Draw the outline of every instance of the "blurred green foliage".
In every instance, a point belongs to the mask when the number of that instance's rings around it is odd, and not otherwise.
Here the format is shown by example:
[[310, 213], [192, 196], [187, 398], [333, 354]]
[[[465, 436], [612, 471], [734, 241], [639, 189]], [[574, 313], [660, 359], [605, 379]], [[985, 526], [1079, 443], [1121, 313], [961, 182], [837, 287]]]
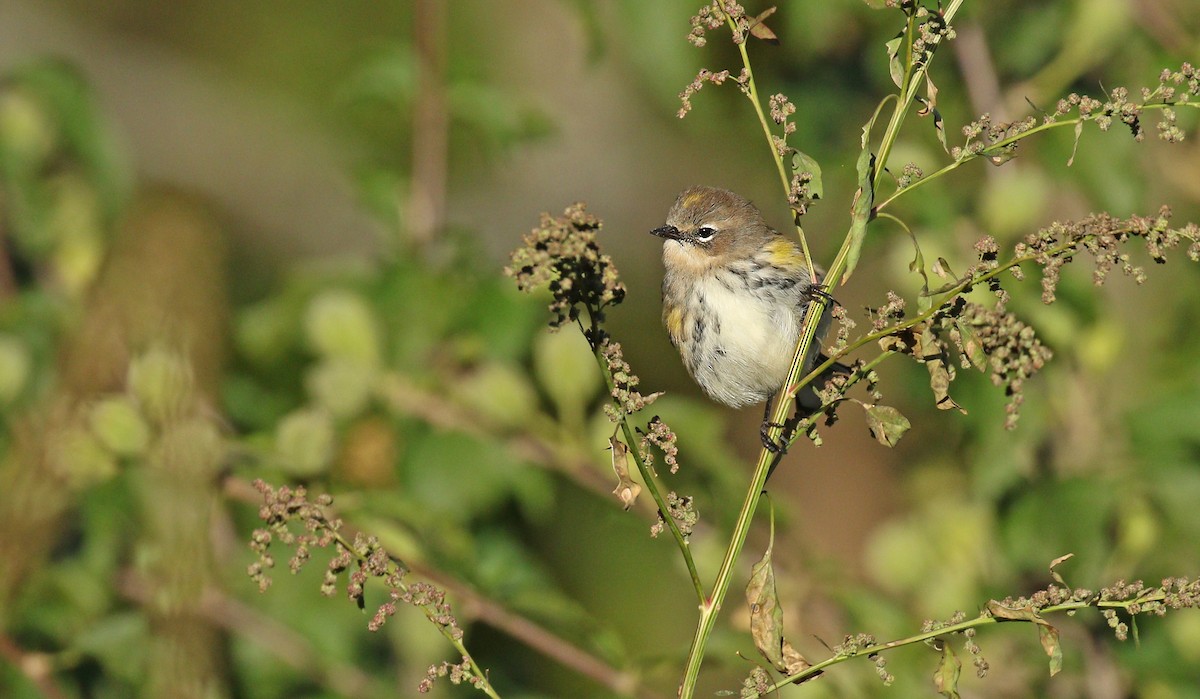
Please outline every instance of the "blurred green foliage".
[[[97, 280], [114, 253], [113, 239], [142, 191], [87, 85], [86, 68], [34, 61], [0, 83], [0, 217], [5, 253], [0, 305], [0, 694], [17, 698], [155, 696], [155, 668], [190, 646], [167, 630], [183, 616], [203, 646], [177, 696], [311, 697], [412, 695], [429, 665], [456, 659], [425, 618], [405, 607], [375, 635], [346, 600], [319, 596], [324, 552], [294, 578], [277, 566], [273, 588], [261, 596], [244, 574], [257, 505], [244, 484], [257, 477], [335, 494], [337, 513], [450, 593], [470, 648], [505, 697], [617, 695], [537, 644], [596, 662], [610, 678], [635, 677], [647, 696], [672, 696], [696, 614], [676, 551], [646, 535], [653, 513], [623, 513], [613, 497], [603, 393], [588, 346], [572, 333], [545, 334], [543, 300], [519, 296], [474, 230], [454, 230], [426, 248], [405, 237], [413, 110], [420, 68], [413, 46], [393, 34], [410, 27], [406, 13], [389, 8], [385, 37], [335, 66], [318, 66], [306, 41], [344, 41], [358, 24], [329, 17], [328, 3], [304, 3], [291, 15], [250, 3], [255, 27], [282, 22], [263, 52], [212, 23], [171, 21], [137, 30], [166, 32], [197, 53], [223, 35], [215, 62], [252, 82], [289, 91], [367, 146], [355, 169], [361, 200], [388, 232], [375, 259], [287, 263], [261, 297], [237, 301], [221, 337], [164, 337], [161, 345], [119, 336], [117, 381], [79, 386], [69, 378], [81, 355], [106, 353], [81, 330], [107, 301]], [[1122, 278], [1095, 289], [1084, 269], [1067, 272], [1055, 306], [1041, 306], [1036, 279], [1014, 287], [1011, 305], [1056, 351], [1053, 366], [1031, 384], [1018, 431], [1002, 432], [1005, 397], [965, 369], [952, 391], [968, 416], [934, 411], [924, 367], [886, 365], [882, 390], [913, 422], [883, 483], [866, 482], [860, 462], [889, 459], [849, 414], [826, 435], [845, 435], [830, 466], [799, 445], [800, 493], [773, 490], [782, 532], [774, 550], [788, 626], [811, 661], [846, 634], [867, 631], [882, 639], [913, 634], [923, 621], [1045, 586], [1051, 558], [1074, 552], [1061, 571], [1072, 585], [1095, 588], [1121, 578], [1195, 575], [1200, 531], [1200, 374], [1196, 269], [1174, 259], [1139, 288]], [[986, 44], [938, 55], [939, 104], [951, 134], [983, 111], [1036, 114], [1066, 92], [1149, 84], [1198, 46], [1196, 18], [1161, 1], [1157, 21], [1136, 15], [1134, 2], [969, 3], [959, 34], [979, 31]], [[975, 240], [989, 232], [1007, 246], [1049, 221], [1103, 209], [1122, 215], [1172, 204], [1178, 220], [1197, 220], [1195, 150], [1136, 143], [1116, 132], [1085, 132], [1071, 169], [1072, 134], [1054, 132], [1025, 145], [1004, 168], [966, 167], [898, 205], [929, 258], [970, 265]], [[891, 84], [883, 44], [897, 31], [895, 17], [855, 1], [782, 5], [772, 23], [782, 45], [753, 47], [759, 84], [794, 97], [800, 131], [792, 141], [822, 164], [828, 197], [806, 218], [806, 230], [844, 231], [860, 127]], [[682, 125], [673, 120], [678, 93], [702, 63], [715, 70], [736, 65], [734, 48], [716, 42], [700, 54], [684, 40], [695, 2], [564, 3], [591, 64], [616, 64], [632, 93], [662, 116], [651, 136], [684, 133], [681, 169], [700, 151], [707, 175], [759, 172], [748, 186], [771, 192], [766, 155], [737, 90], [707, 87]], [[965, 667], [963, 688], [975, 696], [1095, 696], [1094, 686], [1152, 699], [1200, 697], [1200, 614], [1183, 612], [1140, 622], [1140, 643], [1117, 643], [1099, 615], [1063, 620], [1064, 672], [1051, 680], [1032, 628], [988, 629], [977, 639], [993, 671], [980, 681]], [[453, 3], [446, 76], [452, 183], [480, 189], [560, 127], [537, 104], [505, 86], [481, 49], [519, 29], [483, 3]], [[682, 470], [670, 487], [696, 497], [703, 524], [691, 543], [705, 579], [716, 568], [747, 469], [721, 412], [677, 391], [652, 408], [679, 433]], [[936, 655], [909, 647], [887, 658], [896, 685], [885, 689], [867, 663], [850, 663], [783, 696], [929, 696]], [[881, 222], [873, 225], [846, 306], [879, 305], [887, 288], [912, 295], [920, 281], [906, 272], [912, 245]], [[711, 691], [734, 689], [751, 667], [745, 615], [729, 608], [702, 683]], [[894, 154], [929, 171], [945, 158], [929, 124], [914, 119]], [[192, 375], [194, 345], [227, 354], [215, 387]], [[813, 493], [804, 480], [816, 467], [845, 472], [845, 490]], [[654, 390], [680, 371], [669, 359], [636, 369]], [[835, 501], [833, 521], [812, 522], [797, 503]], [[881, 511], [856, 511], [858, 488], [884, 493]], [[861, 540], [844, 536], [852, 520], [872, 523]], [[972, 92], [992, 79], [1004, 89], [993, 99]], [[434, 696], [472, 694], [443, 680]], [[661, 361], [652, 347], [628, 355]]]

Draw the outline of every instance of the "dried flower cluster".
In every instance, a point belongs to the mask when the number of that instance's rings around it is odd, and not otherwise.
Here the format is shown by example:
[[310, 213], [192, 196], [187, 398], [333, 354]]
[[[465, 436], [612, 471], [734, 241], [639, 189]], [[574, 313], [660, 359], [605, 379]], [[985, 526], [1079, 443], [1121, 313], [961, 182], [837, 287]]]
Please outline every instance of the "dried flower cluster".
[[923, 170], [913, 162], [909, 162], [903, 166], [901, 175], [897, 179], [897, 186], [901, 189], [906, 188], [924, 176]]
[[[380, 604], [368, 625], [368, 630], [377, 631], [396, 613], [398, 602], [419, 608], [451, 640], [457, 641], [464, 635], [445, 599], [444, 591], [426, 582], [404, 582], [408, 571], [382, 547], [377, 538], [357, 532], [351, 544], [340, 534], [343, 524], [341, 520], [327, 516], [326, 509], [332, 505], [332, 498], [324, 493], [311, 502], [304, 487], [281, 486], [277, 489], [261, 480], [254, 481], [254, 487], [264, 498], [258, 514], [266, 526], [253, 531], [250, 546], [260, 559], [249, 567], [248, 573], [264, 592], [271, 582], [266, 571], [275, 565], [268, 548], [276, 541], [296, 548], [288, 567], [295, 573], [311, 558], [311, 547], [333, 547], [334, 553], [325, 570], [321, 591], [327, 597], [336, 593], [338, 576], [349, 571], [345, 588], [347, 596], [361, 608], [365, 607], [365, 585], [371, 577], [380, 580], [387, 590], [387, 600]], [[474, 684], [484, 681], [473, 672], [468, 657], [462, 665], [444, 664], [430, 668], [430, 674], [420, 686], [425, 693], [434, 677], [449, 675], [452, 682], [470, 681]], [[296, 533], [293, 528], [300, 528], [303, 533]]]
[[605, 336], [601, 327], [605, 307], [618, 304], [624, 299], [626, 291], [609, 256], [601, 253], [595, 237], [602, 225], [600, 220], [587, 212], [585, 203], [577, 203], [568, 207], [562, 216], [555, 217], [543, 212], [539, 225], [523, 238], [524, 246], [514, 251], [504, 273], [516, 279], [519, 290], [531, 291], [546, 284], [554, 297], [549, 309], [555, 316], [550, 323], [551, 328], [558, 328], [568, 322], [580, 322], [581, 308], [587, 311], [590, 325], [584, 328], [584, 334], [593, 348], [598, 348]]
[[1130, 582], [1120, 580], [1098, 591], [1053, 584], [1027, 597], [1007, 598], [996, 603], [1007, 609], [1031, 610], [1036, 613], [1050, 607], [1075, 603], [1099, 608], [1120, 640], [1124, 640], [1129, 628], [1117, 619], [1117, 611], [1123, 611], [1129, 615], [1148, 614], [1163, 616], [1170, 610], [1193, 609], [1200, 607], [1200, 579], [1191, 579], [1184, 577], [1170, 577], [1162, 579], [1159, 587], [1147, 587], [1141, 580]]
[[[769, 113], [773, 122], [782, 127], [782, 136], [772, 136], [772, 142], [777, 154], [781, 158], [786, 157], [792, 150], [787, 143], [787, 138], [796, 131], [796, 124], [789, 118], [797, 112], [795, 106], [786, 95], [776, 93], [769, 98]], [[812, 180], [812, 174], [808, 173], [808, 181]], [[792, 188], [796, 189], [796, 182]]]
[[655, 523], [650, 526], [650, 533], [652, 538], [656, 538], [666, 530], [667, 521], [665, 517], [670, 517], [675, 523], [685, 540], [689, 537], [699, 520], [699, 515], [695, 508], [694, 498], [690, 496], [681, 496], [673, 491], [669, 491], [666, 498], [667, 512], [659, 511]]
[[952, 147], [950, 154], [956, 160], [982, 154], [987, 155], [994, 164], [1003, 164], [1015, 154], [1016, 138], [1040, 125], [1050, 125], [1074, 114], [1076, 135], [1078, 140], [1084, 122], [1092, 121], [1103, 131], [1108, 131], [1116, 121], [1125, 124], [1136, 141], [1142, 141], [1145, 135], [1141, 119], [1147, 107], [1154, 107], [1159, 114], [1156, 130], [1160, 139], [1170, 143], [1182, 141], [1186, 134], [1177, 126], [1177, 114], [1171, 107], [1196, 104], [1196, 99], [1200, 94], [1200, 72], [1189, 63], [1183, 63], [1179, 70], [1162, 70], [1156, 88], [1141, 88], [1141, 102], [1130, 100], [1130, 91], [1123, 87], [1112, 88], [1104, 99], [1097, 99], [1084, 94], [1072, 93], [1056, 102], [1053, 110], [1043, 114], [1040, 119], [1032, 116], [1014, 122], [992, 123], [989, 113], [963, 127], [964, 145]]
[[887, 669], [887, 662], [885, 657], [877, 652], [868, 656], [873, 662], [875, 671], [880, 680], [887, 686], [891, 686], [894, 682], [895, 678]]
[[[272, 581], [267, 571], [274, 567], [275, 561], [269, 550], [274, 540], [296, 549], [289, 562], [289, 568], [293, 574], [297, 573], [309, 559], [311, 546], [323, 548], [332, 544], [342, 524], [340, 519], [328, 520], [323, 509], [332, 503], [332, 497], [321, 494], [314, 503], [307, 500], [307, 490], [302, 486], [293, 489], [285, 485], [277, 490], [261, 480], [254, 480], [254, 488], [263, 495], [264, 502], [258, 513], [266, 527], [255, 529], [251, 536], [250, 547], [258, 556], [258, 560], [247, 568], [248, 575], [258, 584], [260, 591], [264, 591], [270, 586]], [[291, 528], [292, 523], [299, 523], [304, 533], [296, 534]]]
[[994, 164], [1002, 164], [1014, 156], [1018, 143], [1008, 141], [1038, 126], [1038, 120], [1031, 116], [1018, 121], [993, 123], [990, 114], [986, 113], [961, 128], [966, 141], [962, 147], [955, 146], [950, 150], [951, 157], [957, 160], [970, 156], [979, 155], [986, 151]]
[[[732, 76], [729, 70], [714, 72], [705, 68], [698, 71], [697, 75], [679, 95], [681, 106], [677, 113], [678, 118], [683, 119], [692, 108], [691, 98], [703, 88], [706, 84], [721, 85]], [[749, 72], [744, 69], [733, 79], [738, 85], [740, 90], [744, 93], [749, 89]]]
[[688, 41], [697, 47], [703, 47], [707, 44], [706, 32], [720, 28], [728, 20], [734, 23], [733, 35], [735, 43], [742, 43], [745, 39], [749, 26], [744, 8], [734, 0], [712, 0], [709, 4], [701, 7], [695, 16], [691, 17], [691, 30], [688, 36]]
[[739, 695], [742, 699], [756, 699], [759, 697], [766, 696], [771, 690], [772, 685], [770, 676], [766, 670], [761, 667], [755, 666], [743, 682], [742, 690]]
[[[248, 573], [264, 591], [271, 583], [265, 572], [275, 564], [268, 548], [275, 541], [296, 547], [288, 568], [296, 574], [311, 557], [311, 547], [335, 548], [325, 571], [321, 589], [322, 595], [331, 596], [336, 593], [338, 576], [353, 568], [347, 577], [346, 595], [361, 608], [365, 605], [365, 586], [368, 579], [377, 577], [388, 587], [389, 599], [378, 608], [367, 628], [377, 631], [396, 610], [396, 603], [400, 601], [424, 608], [429, 618], [457, 639], [461, 634], [440, 590], [426, 583], [404, 584], [406, 570], [388, 554], [376, 538], [358, 533], [350, 544], [339, 533], [343, 526], [341, 519], [327, 517], [326, 509], [332, 505], [332, 498], [326, 493], [309, 502], [305, 487], [282, 486], [276, 489], [258, 478], [253, 484], [265, 501], [258, 514], [267, 527], [254, 530], [250, 544], [260, 559], [249, 567]], [[297, 534], [291, 530], [296, 524], [304, 532]]]
[[1004, 387], [1009, 400], [1006, 406], [1005, 429], [1015, 428], [1023, 398], [1024, 381], [1043, 368], [1052, 356], [1052, 352], [1041, 343], [1032, 328], [1001, 308], [989, 308], [969, 302], [950, 333], [957, 346], [964, 363], [975, 363], [976, 351], [972, 343], [977, 343], [985, 356], [993, 385]]
[[484, 680], [472, 672], [470, 660], [464, 656], [462, 662], [455, 664], [444, 661], [438, 665], [431, 665], [427, 670], [426, 676], [418, 685], [418, 691], [423, 694], [432, 690], [436, 680], [443, 677], [448, 677], [451, 683], [456, 685], [466, 682], [477, 687], [483, 684]]
[[664, 461], [672, 474], [677, 473], [679, 466], [677, 459], [678, 451], [676, 444], [676, 435], [664, 421], [657, 415], [652, 418], [642, 436], [640, 443], [640, 450], [643, 461], [647, 468], [653, 468], [653, 459], [650, 449], [651, 445], [655, 446], [663, 453]]
[[952, 39], [956, 36], [953, 28], [948, 24], [940, 11], [932, 11], [923, 6], [916, 6], [911, 9], [906, 9], [906, 13], [911, 13], [920, 21], [917, 33], [912, 43], [912, 63], [919, 64], [927, 61], [938, 44], [947, 39]]
[[847, 657], [859, 654], [864, 648], [868, 648], [876, 645], [877, 641], [876, 637], [870, 634], [862, 633], [845, 636], [842, 643], [834, 645], [832, 648], [834, 655]]
[[892, 324], [904, 320], [907, 301], [890, 289], [887, 293], [886, 302], [882, 307], [867, 310], [872, 322], [872, 331], [877, 332]]
[[612, 402], [605, 406], [605, 412], [613, 423], [619, 422], [626, 416], [631, 415], [643, 409], [663, 394], [658, 392], [647, 395], [641, 394], [636, 388], [640, 381], [639, 377], [633, 374], [630, 365], [623, 359], [621, 344], [605, 339], [600, 347], [600, 351], [606, 362], [607, 368], [612, 378], [613, 386], [611, 393]]
[[831, 317], [836, 323], [837, 327], [834, 340], [828, 351], [831, 356], [839, 353], [846, 348], [849, 341], [850, 332], [857, 326], [857, 322], [850, 318], [845, 307], [840, 304], [834, 304], [830, 312]]
[[1057, 222], [1029, 236], [1014, 249], [1019, 258], [1032, 258], [1042, 269], [1043, 302], [1052, 303], [1062, 267], [1074, 259], [1075, 253], [1081, 250], [1089, 252], [1096, 259], [1093, 280], [1096, 285], [1102, 285], [1112, 269], [1119, 265], [1123, 273], [1134, 278], [1139, 283], [1145, 280], [1144, 270], [1130, 262], [1129, 254], [1118, 247], [1136, 238], [1142, 239], [1151, 258], [1157, 263], [1165, 263], [1167, 251], [1176, 248], [1185, 241], [1189, 243], [1187, 254], [1192, 261], [1200, 261], [1200, 226], [1190, 223], [1181, 228], [1170, 228], [1171, 209], [1164, 207], [1154, 217], [1133, 216], [1127, 219], [1116, 218], [1106, 213], [1094, 214], [1082, 220], [1073, 222]]

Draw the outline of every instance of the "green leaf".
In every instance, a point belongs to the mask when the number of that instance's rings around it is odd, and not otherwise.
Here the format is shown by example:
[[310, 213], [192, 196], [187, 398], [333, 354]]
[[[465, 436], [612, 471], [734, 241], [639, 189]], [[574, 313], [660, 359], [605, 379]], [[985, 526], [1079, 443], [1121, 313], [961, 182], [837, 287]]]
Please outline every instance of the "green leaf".
[[894, 84], [898, 87], [902, 87], [905, 72], [905, 68], [899, 57], [900, 48], [903, 43], [904, 37], [903, 31], [891, 40], [885, 43], [885, 47], [888, 54], [890, 74]]
[[1083, 121], [1081, 120], [1076, 122], [1074, 129], [1074, 140], [1071, 154], [1067, 162], [1068, 167], [1072, 166], [1076, 155], [1083, 128]]
[[844, 284], [848, 281], [856, 266], [861, 252], [862, 243], [865, 239], [866, 227], [872, 216], [874, 196], [873, 182], [874, 178], [875, 158], [866, 143], [868, 138], [870, 124], [864, 128], [864, 145], [856, 165], [859, 187], [852, 205], [852, 219], [848, 236], [849, 244], [845, 271], [839, 283]]
[[821, 169], [817, 161], [810, 156], [800, 151], [796, 151], [793, 155], [792, 162], [792, 171], [795, 173], [809, 173], [811, 177], [808, 187], [812, 200], [820, 200], [824, 195]]
[[873, 436], [884, 446], [894, 447], [903, 435], [911, 426], [910, 422], [895, 407], [875, 405], [866, 407], [867, 424]]
[[324, 473], [331, 463], [336, 445], [336, 431], [331, 417], [326, 411], [318, 409], [302, 409], [292, 413], [280, 421], [275, 431], [275, 453], [281, 469], [288, 475], [295, 478], [312, 478]]
[[916, 358], [925, 364], [930, 375], [930, 387], [934, 394], [936, 406], [940, 410], [956, 409], [966, 415], [966, 411], [948, 394], [949, 386], [954, 378], [953, 368], [946, 363], [943, 344], [932, 329], [927, 326], [919, 337], [918, 346], [915, 351]]
[[973, 367], [981, 371], [985, 370], [987, 365], [987, 356], [975, 327], [961, 317], [956, 319], [956, 327], [959, 333], [963, 352]]

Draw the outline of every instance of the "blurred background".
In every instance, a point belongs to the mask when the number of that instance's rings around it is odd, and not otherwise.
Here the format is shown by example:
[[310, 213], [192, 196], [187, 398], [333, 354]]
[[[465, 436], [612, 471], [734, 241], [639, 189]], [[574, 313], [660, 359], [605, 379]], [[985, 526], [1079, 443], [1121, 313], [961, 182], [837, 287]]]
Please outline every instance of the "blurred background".
[[[609, 322], [645, 392], [667, 391], [653, 408], [679, 433], [682, 469], [665, 487], [696, 498], [703, 524], [691, 540], [706, 584], [715, 572], [758, 446], [759, 410], [732, 411], [708, 402], [687, 377], [659, 324], [660, 241], [650, 236], [679, 190], [698, 182], [738, 190], [783, 231], [790, 216], [754, 115], [734, 86], [706, 87], [682, 121], [677, 96], [701, 68], [739, 70], [737, 50], [716, 31], [702, 50], [685, 41], [698, 1], [461, 0], [394, 3], [0, 0], [0, 227], [5, 245], [0, 281], [0, 695], [16, 697], [282, 697], [413, 696], [429, 665], [459, 658], [416, 609], [403, 609], [378, 633], [365, 628], [383, 590], [368, 590], [368, 615], [318, 593], [324, 551], [296, 578], [281, 569], [265, 595], [244, 575], [258, 502], [248, 482], [299, 483], [334, 495], [338, 512], [449, 592], [469, 647], [503, 697], [672, 697], [696, 619], [685, 572], [671, 542], [648, 537], [652, 511], [623, 512], [613, 496], [600, 377], [581, 337], [544, 333], [544, 299], [521, 297], [500, 270], [540, 214], [582, 200], [606, 222], [600, 238], [630, 291]], [[799, 443], [770, 482], [779, 530], [775, 556], [789, 637], [813, 661], [850, 633], [897, 637], [995, 598], [1044, 588], [1055, 556], [1077, 554], [1059, 570], [1072, 585], [1097, 589], [1120, 578], [1197, 574], [1200, 503], [1200, 272], [1180, 251], [1162, 268], [1134, 250], [1132, 262], [1152, 266], [1144, 286], [1118, 274], [1097, 290], [1087, 260], [1065, 273], [1055, 305], [1043, 306], [1036, 278], [1013, 286], [1011, 306], [1056, 354], [1051, 366], [1029, 383], [1017, 430], [1003, 431], [1005, 395], [966, 369], [950, 390], [967, 415], [935, 410], [925, 369], [898, 358], [883, 366], [880, 390], [915, 426], [894, 450], [879, 446], [849, 402], [819, 448]], [[1157, 85], [1159, 71], [1200, 55], [1200, 15], [1193, 0], [998, 1], [968, 4], [932, 71], [951, 144], [980, 113], [1001, 121], [1042, 113], [1067, 94]], [[1172, 206], [1177, 224], [1200, 219], [1200, 161], [1193, 113], [1179, 113], [1188, 141], [1162, 144], [1149, 116], [1143, 144], [1125, 129], [1059, 129], [1027, 141], [1003, 168], [975, 162], [899, 201], [893, 209], [916, 233], [927, 261], [943, 257], [961, 273], [985, 233], [1007, 247], [1046, 224], [1104, 210], [1121, 217]], [[826, 195], [804, 221], [817, 260], [828, 264], [845, 234], [861, 127], [891, 87], [884, 44], [902, 28], [901, 14], [840, 0], [782, 5], [770, 21], [781, 43], [750, 45], [761, 93], [786, 93], [797, 106], [795, 145], [822, 164]], [[1115, 640], [1098, 613], [1061, 620], [1066, 669], [1052, 681], [1031, 628], [990, 628], [977, 638], [992, 669], [982, 681], [965, 669], [964, 696], [1200, 697], [1200, 614], [1183, 612], [1140, 622], [1140, 645]], [[883, 220], [871, 226], [859, 272], [834, 294], [860, 325], [890, 290], [914, 298], [911, 240]], [[936, 655], [914, 647], [888, 657], [896, 686], [885, 688], [868, 662], [850, 663], [784, 696], [930, 695]], [[737, 688], [756, 660], [737, 576], [706, 667], [700, 696]], [[948, 161], [929, 123], [913, 115], [892, 157], [894, 171], [910, 160], [929, 173]], [[766, 545], [765, 520], [744, 555], [746, 569]], [[430, 696], [471, 695], [442, 679]]]

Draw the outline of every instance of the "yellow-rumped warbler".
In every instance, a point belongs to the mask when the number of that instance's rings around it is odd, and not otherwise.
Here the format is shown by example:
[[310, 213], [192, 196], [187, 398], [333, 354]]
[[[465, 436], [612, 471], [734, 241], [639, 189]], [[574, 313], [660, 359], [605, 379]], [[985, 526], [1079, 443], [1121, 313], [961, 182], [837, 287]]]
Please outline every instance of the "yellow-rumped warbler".
[[[663, 322], [690, 375], [711, 398], [732, 407], [741, 407], [773, 398], [785, 382], [809, 301], [824, 292], [819, 279], [814, 282], [801, 247], [769, 226], [753, 203], [730, 191], [697, 185], [682, 191], [669, 211], [665, 225], [650, 232], [664, 239]], [[806, 360], [806, 371], [820, 353], [818, 341]], [[816, 337], [819, 341], [829, 323], [828, 313], [823, 318]], [[764, 443], [773, 447], [767, 440], [764, 420]]]

